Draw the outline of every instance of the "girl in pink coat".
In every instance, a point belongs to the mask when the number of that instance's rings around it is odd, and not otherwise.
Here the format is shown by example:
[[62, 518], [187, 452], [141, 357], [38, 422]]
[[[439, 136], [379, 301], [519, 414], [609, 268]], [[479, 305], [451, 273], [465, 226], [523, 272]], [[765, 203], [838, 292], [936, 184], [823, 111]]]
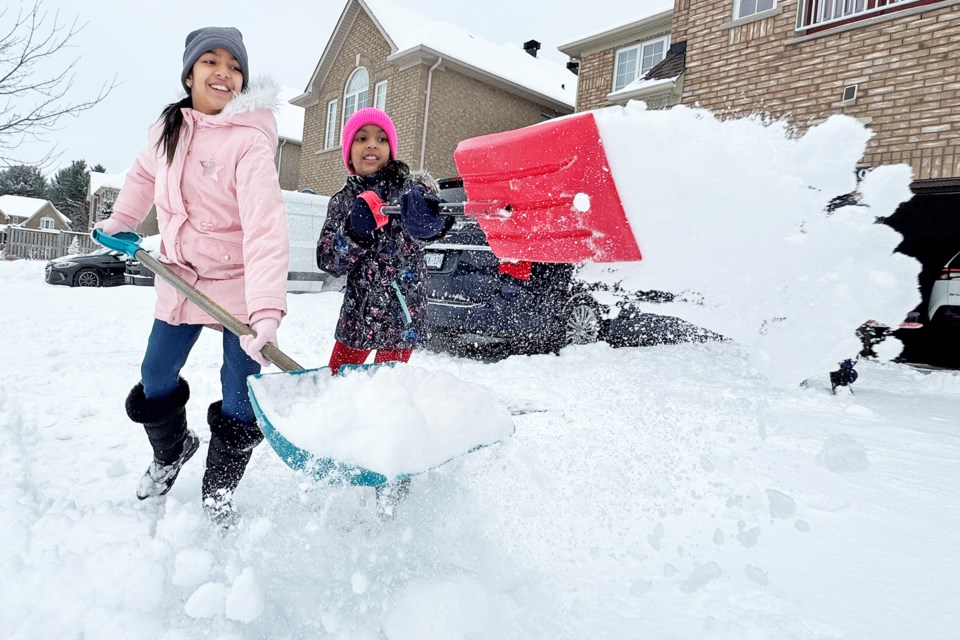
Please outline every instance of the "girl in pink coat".
[[[177, 274], [251, 326], [256, 335], [238, 338], [226, 330], [223, 334], [222, 399], [210, 405], [207, 418], [212, 433], [202, 485], [203, 506], [216, 521], [229, 523], [234, 515], [231, 497], [261, 436], [246, 391], [246, 378], [267, 364], [258, 351], [268, 342], [276, 343], [276, 331], [286, 310], [288, 247], [285, 212], [274, 161], [278, 129], [271, 108], [277, 104], [276, 88], [250, 88], [248, 60], [241, 33], [235, 28], [207, 27], [192, 31], [186, 39], [181, 80], [188, 97], [163, 109], [160, 120], [149, 129], [148, 143], [136, 160], [115, 203], [111, 217], [95, 225], [109, 235], [135, 229], [155, 203], [160, 234], [162, 260]], [[196, 453], [200, 440], [187, 426], [185, 406], [189, 397], [189, 386], [179, 374], [204, 325], [220, 329], [216, 321], [163, 280], [157, 278], [155, 318], [141, 368], [141, 379], [126, 398], [127, 415], [144, 426], [154, 457], [138, 486], [138, 499], [163, 495], [171, 488], [183, 464]]]

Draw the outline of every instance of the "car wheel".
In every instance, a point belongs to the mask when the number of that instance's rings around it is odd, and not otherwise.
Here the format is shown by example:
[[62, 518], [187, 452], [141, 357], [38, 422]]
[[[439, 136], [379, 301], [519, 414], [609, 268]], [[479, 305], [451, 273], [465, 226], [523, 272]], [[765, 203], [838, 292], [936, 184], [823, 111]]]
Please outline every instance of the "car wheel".
[[587, 299], [579, 299], [571, 302], [564, 311], [563, 320], [563, 345], [578, 344], [591, 344], [597, 342], [600, 338], [602, 324], [598, 309], [592, 301]]
[[84, 287], [98, 287], [102, 284], [100, 276], [98, 272], [92, 269], [84, 269], [79, 271], [75, 277], [75, 286]]

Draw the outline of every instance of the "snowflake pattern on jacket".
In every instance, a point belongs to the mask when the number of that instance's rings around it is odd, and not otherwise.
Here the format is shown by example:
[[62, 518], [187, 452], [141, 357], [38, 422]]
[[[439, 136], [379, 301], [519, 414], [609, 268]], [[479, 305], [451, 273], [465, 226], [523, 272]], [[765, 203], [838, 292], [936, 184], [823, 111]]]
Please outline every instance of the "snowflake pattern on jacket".
[[437, 193], [436, 183], [427, 174], [414, 174], [403, 180], [386, 178], [382, 170], [368, 177], [350, 175], [344, 187], [330, 199], [324, 226], [317, 244], [317, 263], [320, 269], [336, 277], [347, 276], [347, 283], [335, 336], [337, 340], [354, 349], [410, 349], [421, 345], [427, 337], [428, 325], [427, 318], [424, 253], [424, 245], [443, 236], [452, 223], [450, 218], [436, 237], [423, 240], [415, 238], [405, 231], [399, 216], [391, 216], [389, 222], [374, 233], [372, 242], [359, 242], [349, 235], [348, 224], [351, 210], [358, 195], [365, 190], [375, 191], [385, 204], [396, 204], [403, 193], [416, 189], [426, 193]]

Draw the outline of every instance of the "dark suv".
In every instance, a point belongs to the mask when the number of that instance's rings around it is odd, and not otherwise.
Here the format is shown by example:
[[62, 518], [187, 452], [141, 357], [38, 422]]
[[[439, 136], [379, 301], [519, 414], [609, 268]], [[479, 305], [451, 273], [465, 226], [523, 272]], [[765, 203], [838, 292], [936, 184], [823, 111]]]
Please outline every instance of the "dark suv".
[[[626, 293], [601, 284], [583, 282], [576, 277], [576, 265], [549, 263], [502, 263], [493, 253], [480, 226], [471, 218], [457, 218], [457, 222], [444, 238], [426, 247], [428, 305], [432, 343], [437, 347], [501, 344], [513, 352], [552, 352], [567, 344], [585, 344], [604, 340], [616, 346], [655, 344], [702, 339], [714, 336], [675, 318], [640, 312], [639, 304], [669, 300], [669, 294], [650, 292], [646, 294]], [[460, 178], [440, 180], [441, 198], [450, 203], [463, 203], [466, 197]]]

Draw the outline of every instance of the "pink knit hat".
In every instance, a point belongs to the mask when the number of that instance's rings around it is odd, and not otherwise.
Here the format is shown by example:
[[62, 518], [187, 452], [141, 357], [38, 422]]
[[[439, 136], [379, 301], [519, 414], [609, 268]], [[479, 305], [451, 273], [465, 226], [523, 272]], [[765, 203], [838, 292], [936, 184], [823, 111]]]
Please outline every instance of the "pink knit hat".
[[392, 159], [397, 159], [397, 137], [395, 127], [389, 116], [384, 112], [376, 108], [368, 107], [357, 111], [345, 122], [341, 135], [341, 144], [344, 163], [350, 175], [355, 173], [350, 161], [350, 155], [353, 139], [359, 129], [366, 125], [371, 124], [378, 126], [386, 133]]

